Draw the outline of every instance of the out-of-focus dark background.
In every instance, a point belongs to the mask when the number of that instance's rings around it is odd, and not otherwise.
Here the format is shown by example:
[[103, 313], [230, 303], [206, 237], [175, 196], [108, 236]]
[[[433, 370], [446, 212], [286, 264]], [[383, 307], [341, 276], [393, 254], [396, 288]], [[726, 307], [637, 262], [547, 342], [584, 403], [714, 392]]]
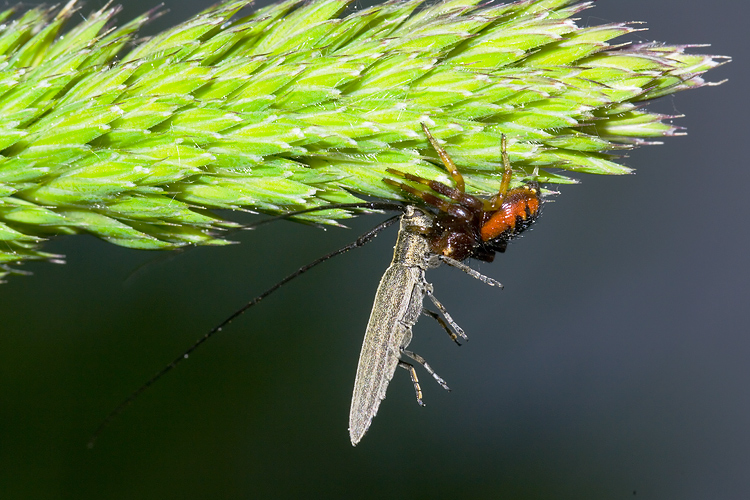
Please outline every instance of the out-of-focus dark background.
[[[417, 407], [407, 375], [399, 371], [370, 431], [357, 449], [348, 444], [347, 417], [356, 363], [375, 288], [392, 255], [393, 229], [369, 246], [331, 261], [289, 285], [237, 321], [132, 405], [101, 437], [94, 451], [85, 448], [90, 433], [114, 405], [226, 315], [298, 266], [340, 246], [384, 218], [370, 215], [354, 221], [352, 230], [311, 228], [284, 222], [240, 235], [241, 246], [197, 249], [171, 261], [155, 264], [128, 280], [131, 271], [157, 254], [120, 248], [87, 236], [59, 238], [45, 248], [68, 256], [68, 265], [26, 265], [34, 277], [14, 277], [0, 287], [2, 323], [0, 338], [0, 490], [3, 498], [137, 499], [268, 498], [439, 498], [732, 500], [750, 496], [750, 448], [749, 207], [747, 22], [750, 6], [737, 1], [602, 0], [581, 15], [583, 25], [614, 21], [647, 21], [649, 29], [635, 39], [713, 45], [700, 51], [734, 56], [734, 62], [707, 75], [708, 80], [730, 79], [725, 85], [682, 93], [655, 103], [659, 111], [687, 116], [678, 121], [690, 134], [632, 152], [625, 161], [638, 175], [623, 177], [582, 177], [582, 185], [564, 187], [533, 230], [482, 271], [503, 281], [506, 290], [495, 291], [451, 268], [430, 272], [437, 294], [472, 340], [458, 349], [431, 320], [418, 323], [412, 348], [427, 358], [454, 390], [447, 394], [423, 374], [426, 408]], [[195, 15], [209, 2], [168, 1], [171, 12], [146, 28], [150, 34]], [[155, 5], [151, 1], [129, 2], [119, 18], [122, 23]], [[94, 0], [83, 11], [102, 6]]]

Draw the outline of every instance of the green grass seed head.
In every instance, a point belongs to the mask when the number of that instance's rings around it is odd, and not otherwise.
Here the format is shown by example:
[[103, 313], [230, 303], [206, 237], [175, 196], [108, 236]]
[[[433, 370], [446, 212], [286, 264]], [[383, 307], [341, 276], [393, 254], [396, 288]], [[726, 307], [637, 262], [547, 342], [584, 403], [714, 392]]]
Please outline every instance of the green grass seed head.
[[[533, 0], [483, 6], [476, 0], [438, 2], [394, 1], [347, 14], [348, 0], [287, 1], [248, 13], [248, 1], [222, 3], [177, 26], [132, 46], [141, 26], [160, 12], [154, 10], [119, 28], [109, 26], [118, 8], [108, 6], [70, 27], [74, 6], [1, 12], [0, 57], [4, 63], [0, 79], [0, 256], [1, 265], [33, 259], [57, 259], [39, 249], [44, 238], [57, 234], [88, 232], [120, 245], [146, 249], [167, 249], [192, 244], [222, 244], [215, 230], [228, 224], [207, 210], [225, 208], [279, 212], [360, 200], [359, 195], [398, 200], [398, 191], [381, 182], [387, 167], [436, 178], [444, 173], [434, 163], [420, 124], [426, 122], [464, 173], [469, 193], [486, 195], [497, 189], [501, 167], [500, 136], [507, 134], [511, 159], [519, 179], [537, 169], [542, 183], [572, 182], [565, 171], [604, 174], [629, 173], [612, 153], [680, 132], [666, 116], [649, 112], [643, 101], [706, 84], [700, 75], [728, 58], [689, 53], [689, 47], [658, 44], [622, 44], [617, 38], [642, 28], [619, 23], [581, 28], [574, 18], [592, 2]], [[330, 221], [330, 212], [318, 220]]]

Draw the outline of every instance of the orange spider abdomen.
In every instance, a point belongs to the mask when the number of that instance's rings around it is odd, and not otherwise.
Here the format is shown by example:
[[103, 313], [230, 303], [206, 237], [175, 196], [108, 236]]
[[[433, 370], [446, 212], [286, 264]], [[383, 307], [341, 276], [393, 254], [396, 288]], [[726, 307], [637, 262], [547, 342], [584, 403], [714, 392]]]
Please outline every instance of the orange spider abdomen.
[[488, 213], [489, 217], [482, 224], [480, 234], [483, 241], [488, 242], [500, 238], [507, 241], [528, 227], [537, 217], [541, 207], [540, 190], [537, 183], [530, 183], [511, 190], [505, 196], [501, 206], [497, 211]]

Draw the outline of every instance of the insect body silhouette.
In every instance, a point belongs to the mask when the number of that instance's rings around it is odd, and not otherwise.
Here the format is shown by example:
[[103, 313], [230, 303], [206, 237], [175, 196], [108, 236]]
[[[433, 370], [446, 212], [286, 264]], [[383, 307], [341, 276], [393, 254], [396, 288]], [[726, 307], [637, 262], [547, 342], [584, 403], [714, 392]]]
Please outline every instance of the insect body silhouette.
[[[418, 403], [422, 404], [420, 387], [414, 367], [400, 359], [403, 354], [421, 364], [445, 389], [449, 388], [422, 357], [406, 349], [411, 340], [411, 328], [422, 313], [437, 320], [455, 341], [466, 335], [432, 294], [432, 288], [425, 278], [425, 270], [446, 263], [490, 285], [501, 286], [498, 282], [483, 275], [461, 262], [469, 257], [491, 262], [496, 252], [504, 252], [508, 241], [527, 228], [537, 218], [541, 205], [540, 186], [534, 181], [510, 190], [512, 171], [506, 149], [506, 139], [502, 136], [503, 175], [499, 192], [489, 200], [465, 194], [463, 177], [447, 153], [423, 123], [423, 130], [454, 181], [455, 187], [392, 169], [386, 170], [400, 180], [385, 178], [384, 182], [420, 199], [424, 204], [436, 208], [437, 212], [414, 206], [377, 202], [323, 206], [289, 213], [259, 223], [325, 209], [376, 209], [401, 211], [400, 229], [392, 263], [383, 277], [377, 292], [359, 360], [350, 414], [350, 436], [353, 446], [359, 442], [369, 427], [397, 367], [401, 366], [409, 371], [416, 390]], [[201, 345], [250, 308], [288, 282], [327, 260], [369, 242], [381, 231], [400, 219], [393, 217], [379, 224], [353, 242], [302, 267], [247, 303], [201, 337], [189, 348], [122, 401], [101, 423], [88, 442], [91, 448], [103, 430], [139, 396]], [[425, 296], [430, 298], [443, 316], [423, 308], [422, 303]]]
[[[414, 384], [418, 403], [423, 406], [421, 389], [414, 366], [401, 360], [402, 354], [418, 362], [447, 390], [447, 385], [426, 362], [422, 357], [406, 349], [411, 341], [412, 327], [422, 313], [438, 320], [455, 341], [458, 336], [467, 337], [433, 294], [431, 285], [426, 281], [425, 271], [443, 262], [460, 269], [490, 285], [501, 286], [498, 282], [459, 262], [470, 257], [492, 262], [496, 252], [504, 252], [508, 241], [531, 225], [538, 215], [541, 204], [540, 190], [536, 181], [511, 190], [509, 188], [512, 172], [506, 150], [505, 136], [502, 140], [504, 171], [499, 192], [489, 201], [464, 193], [465, 182], [447, 153], [423, 124], [423, 130], [453, 178], [456, 188], [389, 168], [389, 173], [427, 187], [420, 189], [400, 181], [385, 179], [387, 183], [394, 185], [440, 210], [435, 214], [409, 205], [402, 216], [393, 260], [379, 284], [360, 355], [350, 411], [349, 428], [351, 442], [354, 446], [362, 439], [386, 394], [387, 387], [398, 366], [408, 370]], [[428, 296], [443, 316], [423, 308], [424, 296]], [[432, 193], [447, 197], [450, 202]]]

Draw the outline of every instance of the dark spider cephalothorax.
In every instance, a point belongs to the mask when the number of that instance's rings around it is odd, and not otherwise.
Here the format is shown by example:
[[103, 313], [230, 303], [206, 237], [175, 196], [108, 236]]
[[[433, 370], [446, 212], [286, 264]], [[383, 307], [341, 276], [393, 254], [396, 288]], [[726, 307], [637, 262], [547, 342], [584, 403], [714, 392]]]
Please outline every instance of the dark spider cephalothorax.
[[[501, 146], [504, 170], [498, 194], [489, 199], [479, 198], [465, 193], [465, 183], [463, 177], [447, 153], [432, 135], [426, 126], [421, 124], [425, 134], [454, 181], [455, 187], [396, 170], [386, 169], [392, 174], [427, 187], [422, 189], [391, 179], [383, 179], [386, 183], [400, 188], [439, 210], [434, 223], [427, 235], [433, 252], [461, 261], [470, 257], [489, 262], [494, 259], [495, 252], [504, 252], [509, 241], [530, 226], [539, 215], [541, 206], [540, 186], [535, 180], [510, 190], [512, 170], [506, 149], [506, 138], [502, 135]], [[430, 190], [446, 197], [451, 201], [434, 195]]]

